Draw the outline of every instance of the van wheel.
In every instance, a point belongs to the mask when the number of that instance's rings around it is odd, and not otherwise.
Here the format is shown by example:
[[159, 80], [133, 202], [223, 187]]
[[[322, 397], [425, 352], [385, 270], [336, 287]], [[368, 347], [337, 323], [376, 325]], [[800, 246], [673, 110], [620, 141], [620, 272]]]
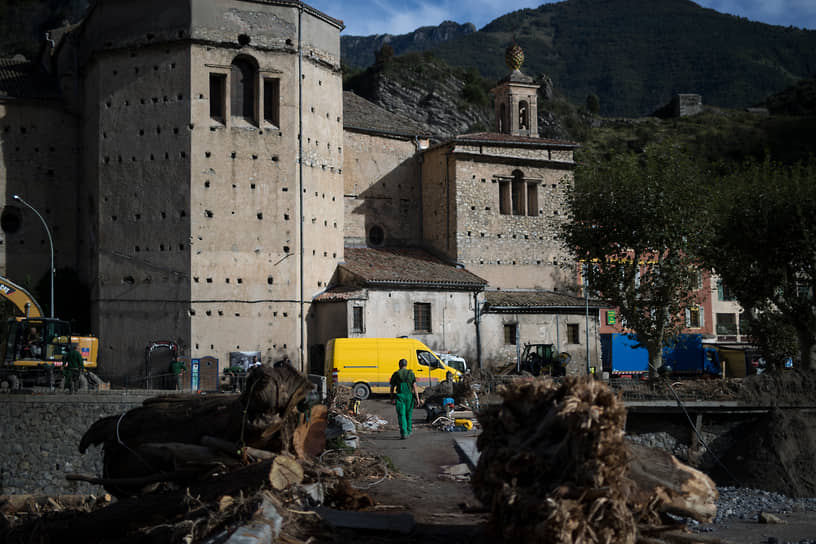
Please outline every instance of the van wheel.
[[361, 400], [365, 400], [369, 398], [371, 393], [370, 387], [364, 383], [358, 383], [353, 386], [352, 391], [353, 395], [357, 398]]

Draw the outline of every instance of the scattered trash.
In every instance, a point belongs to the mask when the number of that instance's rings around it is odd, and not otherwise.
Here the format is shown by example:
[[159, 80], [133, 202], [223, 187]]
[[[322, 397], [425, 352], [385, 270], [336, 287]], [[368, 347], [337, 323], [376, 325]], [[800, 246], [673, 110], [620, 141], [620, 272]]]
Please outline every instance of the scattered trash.
[[441, 479], [455, 481], [470, 481], [471, 477], [471, 472], [470, 468], [466, 463], [460, 463], [462, 464], [450, 465], [444, 465], [440, 467], [441, 473], [437, 476]]

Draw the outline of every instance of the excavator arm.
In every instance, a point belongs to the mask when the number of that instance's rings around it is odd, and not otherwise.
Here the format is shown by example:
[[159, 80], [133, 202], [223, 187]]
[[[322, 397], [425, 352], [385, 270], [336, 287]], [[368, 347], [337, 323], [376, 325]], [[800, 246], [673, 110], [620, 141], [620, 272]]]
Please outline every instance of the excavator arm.
[[43, 316], [42, 308], [28, 291], [4, 277], [0, 276], [0, 295], [12, 302], [21, 312], [24, 317], [36, 318]]

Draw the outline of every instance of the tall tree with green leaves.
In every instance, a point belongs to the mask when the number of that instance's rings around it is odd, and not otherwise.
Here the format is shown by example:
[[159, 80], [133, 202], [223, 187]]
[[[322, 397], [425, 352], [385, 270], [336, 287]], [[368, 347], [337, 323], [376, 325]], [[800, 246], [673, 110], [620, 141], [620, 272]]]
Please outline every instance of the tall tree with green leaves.
[[700, 275], [695, 256], [700, 245], [705, 243], [710, 215], [706, 211], [704, 193], [699, 189], [707, 181], [707, 175], [692, 159], [668, 145], [648, 147], [642, 154], [619, 155], [604, 163], [581, 165], [576, 170], [574, 188], [568, 196], [570, 219], [562, 228], [562, 239], [577, 260], [585, 264], [584, 269], [590, 288], [618, 309], [622, 325], [636, 335], [638, 342], [648, 350], [651, 376], [662, 366], [662, 348], [685, 327], [685, 310], [696, 304], [694, 296], [699, 287]]
[[[706, 258], [745, 309], [755, 316], [752, 334], [762, 335], [756, 340], [759, 345], [774, 344], [773, 335], [781, 335], [787, 327], [794, 329], [798, 345], [799, 359], [803, 368], [810, 370], [816, 369], [813, 351], [816, 344], [816, 305], [813, 297], [816, 286], [816, 157], [791, 166], [780, 164], [767, 159], [763, 162], [751, 162], [723, 177], [718, 187], [719, 197], [714, 200], [721, 203], [715, 235]], [[778, 366], [782, 361], [778, 358], [770, 364]], [[777, 327], [768, 327], [775, 319]], [[762, 320], [756, 319], [758, 313], [762, 314]]]

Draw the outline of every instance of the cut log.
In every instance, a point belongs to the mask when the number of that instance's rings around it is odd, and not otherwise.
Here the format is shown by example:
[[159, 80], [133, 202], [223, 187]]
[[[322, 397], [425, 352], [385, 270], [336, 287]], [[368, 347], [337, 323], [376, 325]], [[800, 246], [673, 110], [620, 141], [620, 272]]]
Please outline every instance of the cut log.
[[299, 483], [303, 480], [304, 474], [303, 468], [298, 461], [293, 458], [284, 455], [280, 455], [273, 460], [269, 474], [269, 481], [274, 489], [281, 491], [291, 486]]
[[635, 444], [628, 444], [631, 455], [628, 476], [634, 481], [640, 493], [633, 497], [634, 501], [644, 505], [655, 499], [658, 511], [689, 517], [701, 522], [710, 522], [716, 514], [716, 502], [718, 495], [715, 483], [704, 473], [680, 462], [673, 456], [667, 452]]
[[327, 426], [328, 413], [328, 409], [325, 405], [319, 404], [311, 407], [309, 420], [298, 426], [295, 430], [293, 438], [293, 443], [294, 451], [299, 458], [315, 457], [321, 454], [325, 449], [326, 438], [325, 434]]
[[[159, 397], [146, 400], [142, 406], [119, 415], [100, 419], [90, 427], [82, 438], [79, 447], [82, 453], [92, 444], [104, 444], [103, 479], [109, 481], [122, 481], [133, 478], [149, 478], [159, 474], [176, 472], [180, 466], [200, 465], [202, 475], [213, 466], [205, 457], [209, 455], [215, 463], [228, 464], [232, 454], [206, 453], [201, 441], [206, 435], [237, 446], [279, 453], [293, 451], [292, 437], [300, 415], [295, 408], [305, 397], [311, 387], [310, 381], [289, 366], [275, 368], [260, 366], [253, 368], [247, 379], [247, 385], [240, 397], [225, 395]], [[140, 488], [110, 485], [105, 488], [113, 494], [120, 497], [140, 492]], [[258, 458], [265, 456], [259, 452]]]

